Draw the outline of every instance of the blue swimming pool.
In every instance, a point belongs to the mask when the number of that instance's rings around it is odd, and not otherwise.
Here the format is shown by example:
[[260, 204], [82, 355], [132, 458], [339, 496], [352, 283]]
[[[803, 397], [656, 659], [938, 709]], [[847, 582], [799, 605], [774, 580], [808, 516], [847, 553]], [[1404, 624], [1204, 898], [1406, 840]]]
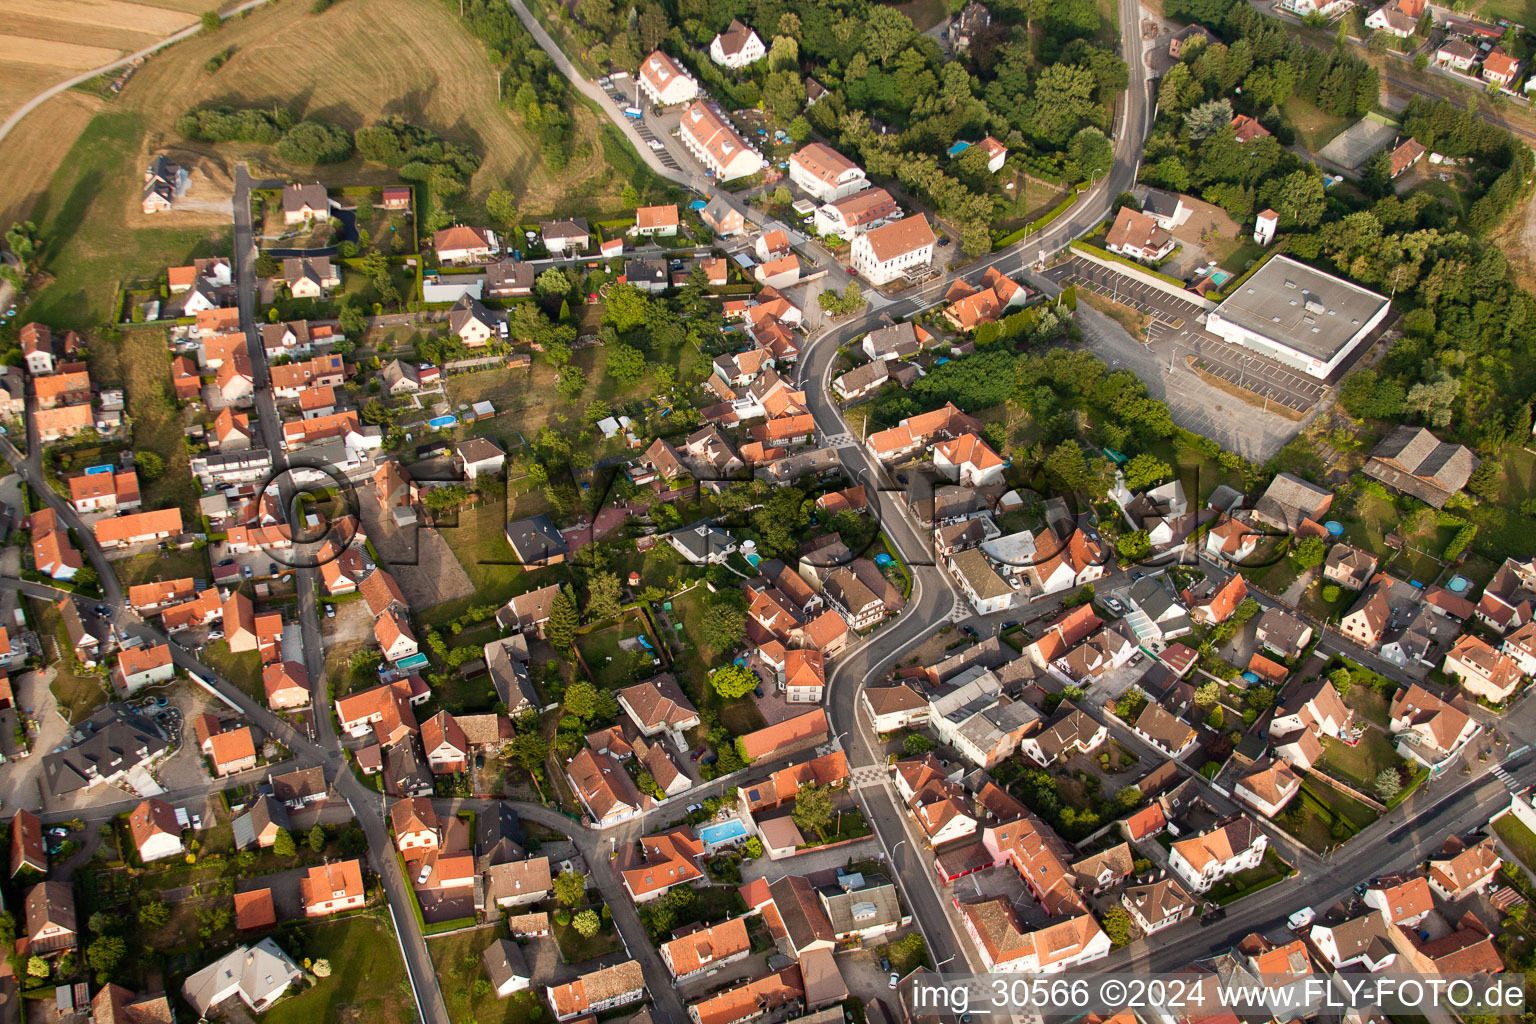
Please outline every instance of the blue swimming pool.
[[698, 832], [699, 837], [709, 849], [713, 849], [746, 836], [747, 831], [745, 826], [740, 819], [733, 819], [727, 821], [711, 824], [700, 828]]
[[1213, 284], [1219, 287], [1232, 277], [1229, 273], [1223, 270], [1213, 270], [1210, 275]]
[[428, 425], [435, 428], [439, 428], [448, 427], [453, 425], [458, 421], [454, 415], [444, 415], [433, 418], [428, 421]]

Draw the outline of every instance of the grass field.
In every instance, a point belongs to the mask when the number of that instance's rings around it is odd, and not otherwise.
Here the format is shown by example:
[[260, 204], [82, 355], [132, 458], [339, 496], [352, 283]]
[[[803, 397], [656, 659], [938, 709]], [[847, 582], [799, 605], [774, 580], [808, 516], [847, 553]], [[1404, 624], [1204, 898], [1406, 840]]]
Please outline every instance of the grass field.
[[1293, 96], [1282, 107], [1285, 118], [1295, 129], [1297, 141], [1312, 153], [1316, 153], [1350, 124], [1349, 119], [1329, 115], [1302, 99]]
[[1324, 737], [1324, 749], [1327, 768], [1346, 782], [1368, 793], [1373, 791], [1377, 775], [1385, 768], [1400, 768], [1404, 763], [1389, 737], [1378, 729], [1366, 729], [1359, 742], [1352, 747], [1330, 737]]
[[308, 926], [303, 950], [287, 950], [293, 957], [330, 958], [333, 974], [301, 993], [282, 1000], [260, 1018], [267, 1024], [307, 1024], [314, 1021], [358, 1020], [378, 1024], [402, 1024], [415, 1019], [415, 1005], [395, 938], [382, 923], [365, 915]]
[[512, 563], [513, 555], [505, 539], [504, 530], [509, 517], [508, 505], [492, 502], [460, 513], [457, 526], [439, 530], [474, 585], [474, 593], [466, 598], [444, 602], [432, 607], [422, 619], [423, 624], [436, 625], [458, 616], [471, 605], [500, 604], [536, 585], [545, 585], [561, 579], [558, 568], [537, 570], [531, 579], [523, 567]]
[[[61, 713], [72, 723], [79, 723], [108, 700], [103, 677], [72, 671], [73, 658], [65, 656], [53, 663], [55, 677], [50, 686]], [[33, 621], [38, 623], [40, 637], [55, 637], [61, 652], [67, 650], [67, 636], [60, 616], [53, 603], [33, 600], [31, 604]]]
[[1389, 699], [1378, 694], [1368, 686], [1352, 686], [1343, 698], [1345, 703], [1360, 716], [1384, 729], [1389, 727], [1390, 721]]
[[763, 727], [766, 723], [750, 696], [727, 702], [709, 685], [708, 674], [710, 669], [722, 663], [721, 655], [708, 647], [701, 639], [701, 626], [704, 614], [704, 600], [707, 590], [700, 585], [672, 601], [672, 617], [683, 624], [688, 645], [674, 662], [674, 671], [683, 687], [698, 707], [710, 707], [717, 710], [720, 723], [737, 735]]
[[[501, 1000], [493, 994], [477, 994], [474, 989], [476, 982], [486, 977], [481, 955], [494, 939], [506, 937], [505, 929], [498, 927], [467, 931], [429, 939], [428, 944], [450, 1019], [456, 1021], [477, 1021], [481, 1024], [525, 1024], [530, 1021], [551, 1019], [539, 986]], [[541, 1008], [537, 1018], [532, 1013], [535, 1006]]]
[[1509, 849], [1528, 871], [1536, 872], [1536, 834], [1512, 815], [1507, 814], [1493, 822], [1493, 829], [1505, 846]]
[[258, 651], [231, 652], [226, 641], [215, 641], [206, 645], [199, 657], [207, 666], [239, 688], [258, 703], [265, 705], [265, 691], [262, 679], [262, 665]]
[[186, 551], [150, 553], [114, 562], [113, 566], [123, 586], [127, 587], [151, 581], [165, 581], [190, 577], [194, 579], [208, 580], [209, 568], [206, 550], [191, 549]]
[[[596, 683], [603, 688], [615, 688], [625, 686], [655, 673], [648, 655], [644, 657], [638, 652], [627, 652], [621, 648], [620, 641], [647, 632], [638, 613], [629, 613], [618, 624], [578, 636], [576, 644]], [[656, 643], [653, 636], [649, 642]]]

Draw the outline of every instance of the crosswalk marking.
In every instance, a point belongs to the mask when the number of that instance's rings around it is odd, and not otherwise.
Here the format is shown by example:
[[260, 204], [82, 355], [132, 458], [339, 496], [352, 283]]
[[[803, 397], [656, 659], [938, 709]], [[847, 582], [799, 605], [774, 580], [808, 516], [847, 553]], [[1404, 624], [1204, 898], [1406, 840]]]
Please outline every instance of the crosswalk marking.
[[854, 768], [850, 772], [853, 788], [860, 789], [882, 786], [887, 782], [888, 774], [883, 766], [862, 766]]
[[1510, 792], [1518, 792], [1521, 787], [1515, 778], [1499, 764], [1494, 764], [1491, 769], [1491, 772], [1504, 786]]

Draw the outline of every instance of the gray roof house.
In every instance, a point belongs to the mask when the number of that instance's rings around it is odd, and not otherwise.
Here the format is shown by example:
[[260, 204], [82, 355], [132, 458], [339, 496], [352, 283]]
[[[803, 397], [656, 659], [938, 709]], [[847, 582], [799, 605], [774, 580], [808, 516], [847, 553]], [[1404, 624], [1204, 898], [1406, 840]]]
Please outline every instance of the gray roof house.
[[169, 748], [169, 741], [152, 720], [121, 706], [111, 706], [96, 713], [80, 727], [88, 736], [73, 747], [46, 755], [43, 762], [45, 780], [50, 791], [57, 796], [87, 788], [101, 782], [111, 782], [165, 754]]
[[837, 884], [821, 888], [818, 894], [835, 935], [840, 938], [857, 935], [863, 938], [871, 938], [900, 927], [904, 919], [900, 902], [894, 883], [883, 875], [844, 874], [839, 876]]
[[290, 824], [286, 807], [272, 796], [263, 795], [256, 798], [246, 812], [233, 820], [232, 825], [236, 848], [241, 850], [260, 845], [270, 845], [278, 829], [290, 829]]
[[737, 549], [737, 543], [731, 535], [708, 524], [701, 524], [676, 530], [665, 535], [668, 542], [693, 565], [722, 564]]
[[1180, 604], [1172, 587], [1160, 572], [1135, 581], [1126, 594], [1132, 609], [1126, 620], [1141, 642], [1162, 642], [1187, 634], [1193, 629], [1186, 607]]
[[500, 700], [506, 706], [508, 715], [514, 717], [528, 710], [537, 710], [540, 706], [539, 699], [531, 682], [526, 662], [526, 641], [519, 636], [494, 640], [484, 645], [483, 654], [487, 668]]
[[1465, 446], [1441, 441], [1425, 428], [1403, 425], [1395, 428], [1377, 445], [1363, 471], [1390, 488], [1416, 497], [1437, 508], [1442, 507], [1451, 496], [1463, 488], [1481, 461]]
[[1292, 533], [1306, 520], [1318, 521], [1330, 508], [1333, 498], [1332, 492], [1287, 473], [1280, 473], [1273, 480], [1254, 506], [1253, 519], [1282, 532]]
[[514, 554], [524, 567], [535, 568], [563, 562], [570, 550], [563, 536], [547, 515], [541, 514], [528, 518], [509, 522], [504, 533]]
[[302, 972], [289, 956], [269, 937], [252, 946], [239, 946], [189, 977], [183, 985], [182, 994], [200, 1016], [206, 1016], [212, 1008], [237, 995], [255, 1012], [264, 1011], [281, 997], [291, 985], [302, 978]]
[[504, 998], [530, 986], [532, 975], [520, 945], [506, 939], [498, 939], [485, 949], [482, 955], [482, 961], [497, 997]]

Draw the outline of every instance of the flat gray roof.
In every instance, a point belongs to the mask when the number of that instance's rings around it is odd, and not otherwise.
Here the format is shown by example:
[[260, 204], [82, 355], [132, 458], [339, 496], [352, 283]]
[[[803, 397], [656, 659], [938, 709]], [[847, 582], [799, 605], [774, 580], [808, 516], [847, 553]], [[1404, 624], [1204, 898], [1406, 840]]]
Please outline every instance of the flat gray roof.
[[1214, 310], [1220, 318], [1324, 362], [1332, 361], [1388, 302], [1388, 298], [1308, 266], [1284, 255], [1275, 255]]

